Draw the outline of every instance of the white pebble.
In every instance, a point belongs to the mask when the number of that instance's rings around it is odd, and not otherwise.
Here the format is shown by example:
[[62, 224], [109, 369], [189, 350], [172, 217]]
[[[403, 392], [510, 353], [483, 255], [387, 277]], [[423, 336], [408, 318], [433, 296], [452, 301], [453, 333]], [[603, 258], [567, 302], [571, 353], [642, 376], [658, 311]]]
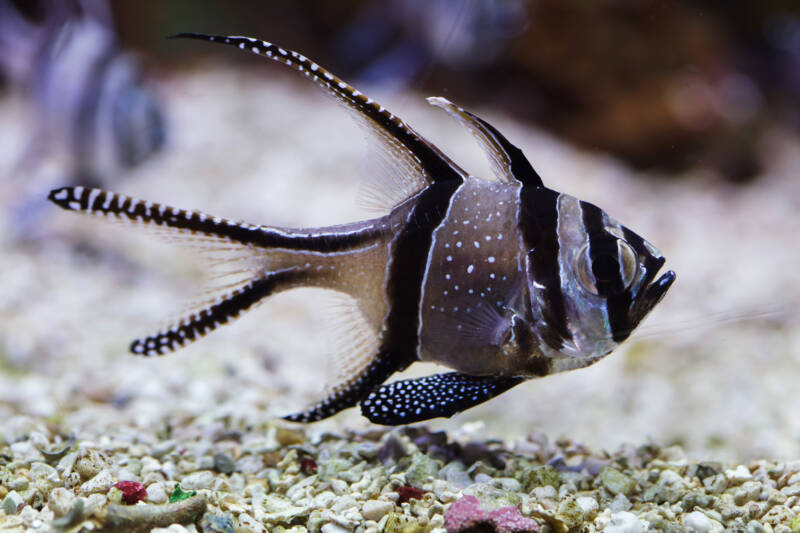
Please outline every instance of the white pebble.
[[753, 476], [747, 468], [743, 465], [739, 465], [736, 469], [730, 469], [725, 471], [725, 476], [729, 481], [740, 482], [751, 480]]
[[646, 530], [646, 524], [632, 513], [623, 511], [612, 514], [610, 522], [605, 527], [603, 530], [604, 533], [644, 533]]
[[367, 500], [362, 507], [362, 514], [364, 519], [378, 521], [385, 515], [392, 511], [394, 505], [392, 502], [379, 500]]
[[214, 480], [214, 474], [209, 471], [198, 471], [200, 472], [195, 472], [185, 477], [181, 481], [181, 488], [184, 490], [197, 490], [210, 488]]
[[686, 533], [705, 533], [710, 532], [713, 526], [711, 520], [704, 514], [698, 511], [694, 511], [683, 516], [682, 520], [682, 524]]
[[321, 528], [321, 533], [351, 533], [352, 530], [350, 528], [346, 528], [338, 524], [331, 522], [324, 524]]
[[115, 482], [112, 474], [109, 469], [103, 469], [92, 478], [81, 485], [80, 490], [83, 494], [107, 493], [114, 483]]
[[599, 506], [596, 500], [591, 497], [584, 496], [576, 498], [576, 502], [581, 508], [585, 516], [590, 516], [595, 514], [598, 510]]
[[54, 513], [58, 517], [68, 514], [73, 507], [76, 497], [72, 492], [64, 488], [60, 487], [51, 491], [48, 497], [47, 505]]
[[154, 483], [146, 487], [147, 495], [147, 502], [158, 504], [168, 502], [168, 497], [166, 491], [161, 483]]

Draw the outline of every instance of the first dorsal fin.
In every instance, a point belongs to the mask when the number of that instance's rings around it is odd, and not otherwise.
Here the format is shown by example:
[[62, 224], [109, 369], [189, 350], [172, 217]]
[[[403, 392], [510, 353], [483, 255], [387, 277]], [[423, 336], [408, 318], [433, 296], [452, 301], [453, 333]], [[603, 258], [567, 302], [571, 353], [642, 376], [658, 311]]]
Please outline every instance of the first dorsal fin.
[[429, 97], [428, 102], [443, 109], [467, 128], [476, 139], [489, 158], [493, 172], [499, 180], [507, 182], [518, 181], [525, 186], [538, 187], [544, 186], [541, 178], [524, 155], [521, 150], [508, 141], [499, 131], [490, 124], [479, 117], [442, 97]]
[[395, 115], [327, 70], [300, 54], [268, 42], [248, 37], [235, 36], [206, 35], [194, 33], [182, 33], [172, 37], [203, 40], [233, 46], [288, 65], [312, 80], [328, 94], [335, 98], [354, 114], [357, 120], [377, 140], [380, 151], [378, 155], [384, 171], [383, 180], [373, 186], [373, 190], [381, 189], [377, 194], [373, 194], [366, 200], [377, 207], [383, 207], [389, 202], [395, 205], [411, 197], [432, 183], [443, 181], [461, 181], [469, 175], [437, 148]]

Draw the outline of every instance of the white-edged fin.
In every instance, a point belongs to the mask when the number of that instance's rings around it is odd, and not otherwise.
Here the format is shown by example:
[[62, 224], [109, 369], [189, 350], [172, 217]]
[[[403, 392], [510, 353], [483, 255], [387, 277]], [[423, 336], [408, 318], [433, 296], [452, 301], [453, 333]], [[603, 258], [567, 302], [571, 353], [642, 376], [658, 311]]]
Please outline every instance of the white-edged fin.
[[490, 161], [491, 168], [493, 173], [498, 180], [507, 182], [512, 181], [509, 172], [509, 165], [506, 157], [503, 151], [492, 137], [489, 132], [482, 128], [480, 124], [469, 116], [465, 110], [457, 106], [443, 97], [428, 97], [427, 100], [430, 104], [443, 109], [469, 131], [476, 139]]
[[203, 40], [232, 46], [282, 63], [300, 72], [346, 107], [377, 143], [383, 165], [387, 174], [374, 188], [367, 186], [367, 190], [380, 191], [376, 194], [365, 193], [365, 201], [372, 207], [393, 207], [413, 196], [430, 183], [465, 179], [469, 175], [445, 155], [434, 145], [418, 134], [401, 119], [327, 70], [299, 53], [282, 48], [272, 43], [248, 37], [232, 36], [206, 35], [191, 33], [182, 33], [173, 37]]
[[347, 388], [364, 373], [365, 369], [374, 361], [379, 348], [379, 335], [370, 324], [358, 305], [358, 301], [349, 295], [331, 292], [326, 295], [328, 310], [331, 318], [326, 322], [332, 348], [328, 356], [328, 365], [327, 382], [324, 392], [326, 397]]
[[454, 104], [445, 98], [441, 97], [428, 97], [428, 102], [432, 105], [442, 108], [470, 132], [477, 141], [489, 159], [493, 173], [499, 181], [512, 182], [518, 181], [528, 186], [543, 187], [542, 180], [525, 157], [520, 149], [512, 144], [495, 128], [490, 124], [474, 114]]

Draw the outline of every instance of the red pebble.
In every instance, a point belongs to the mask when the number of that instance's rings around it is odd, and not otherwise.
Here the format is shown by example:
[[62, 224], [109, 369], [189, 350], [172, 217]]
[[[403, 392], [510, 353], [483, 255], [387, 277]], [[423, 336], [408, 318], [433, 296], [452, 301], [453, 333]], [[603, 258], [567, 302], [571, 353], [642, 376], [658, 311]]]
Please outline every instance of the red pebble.
[[145, 486], [141, 483], [133, 481], [121, 481], [112, 486], [122, 491], [122, 499], [127, 505], [132, 505], [147, 498], [147, 492]]
[[410, 486], [402, 486], [398, 487], [397, 491], [399, 495], [399, 503], [405, 503], [412, 499], [422, 500], [424, 492], [420, 489]]
[[318, 466], [316, 462], [310, 458], [306, 457], [301, 459], [300, 464], [300, 469], [303, 474], [307, 475], [311, 475], [316, 473]]

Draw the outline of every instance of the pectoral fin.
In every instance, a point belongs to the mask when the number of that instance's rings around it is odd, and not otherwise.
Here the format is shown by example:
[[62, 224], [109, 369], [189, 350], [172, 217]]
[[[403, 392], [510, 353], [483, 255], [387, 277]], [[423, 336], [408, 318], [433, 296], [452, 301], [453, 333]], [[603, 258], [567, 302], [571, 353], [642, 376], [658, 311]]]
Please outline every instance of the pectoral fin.
[[399, 425], [422, 421], [438, 417], [450, 417], [462, 411], [484, 402], [506, 391], [525, 380], [520, 377], [488, 376], [472, 376], [455, 372], [428, 376], [421, 378], [397, 381], [384, 385], [369, 395], [361, 404], [362, 414], [374, 423], [384, 425]]

